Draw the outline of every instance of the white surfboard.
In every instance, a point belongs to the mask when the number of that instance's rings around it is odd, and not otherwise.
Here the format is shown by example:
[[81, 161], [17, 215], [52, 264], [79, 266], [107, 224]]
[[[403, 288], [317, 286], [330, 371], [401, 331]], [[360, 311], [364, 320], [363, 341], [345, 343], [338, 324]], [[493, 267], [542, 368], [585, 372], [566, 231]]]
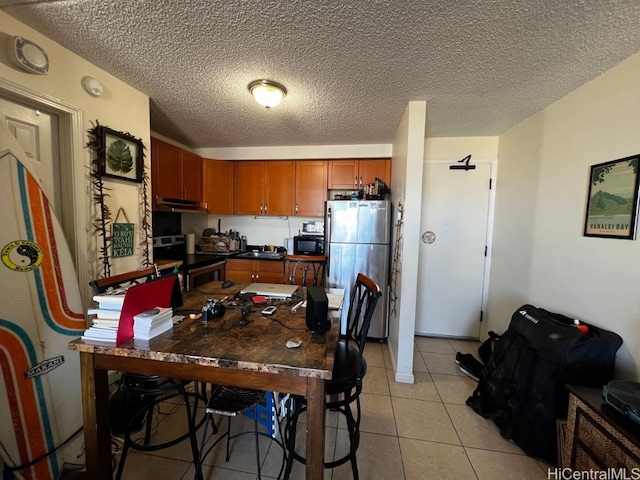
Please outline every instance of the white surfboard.
[[[54, 450], [82, 426], [82, 411], [79, 358], [76, 352], [67, 349], [68, 342], [81, 335], [86, 327], [80, 293], [70, 251], [57, 218], [38, 182], [19, 158], [20, 149], [15, 147], [13, 140], [3, 137], [5, 128], [0, 127], [0, 425], [0, 455], [7, 466], [23, 465]], [[31, 467], [15, 474], [19, 477], [47, 480], [58, 478], [65, 462], [77, 463], [78, 440], [73, 450], [63, 447]]]

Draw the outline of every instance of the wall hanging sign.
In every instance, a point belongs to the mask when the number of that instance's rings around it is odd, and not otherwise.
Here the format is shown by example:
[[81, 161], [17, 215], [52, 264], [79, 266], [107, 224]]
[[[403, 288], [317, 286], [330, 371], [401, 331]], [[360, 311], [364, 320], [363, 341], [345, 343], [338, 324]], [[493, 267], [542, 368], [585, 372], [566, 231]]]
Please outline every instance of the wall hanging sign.
[[639, 187], [638, 165], [640, 154], [604, 163], [591, 166], [589, 190], [585, 223], [584, 228], [584, 236], [626, 239], [635, 239], [637, 223]]
[[[112, 225], [112, 257], [124, 257], [133, 255], [134, 251], [134, 224], [129, 222], [125, 212], [124, 212], [123, 208], [120, 208]], [[122, 214], [127, 223], [118, 223], [118, 217]]]
[[471, 156], [471, 154], [468, 155], [457, 162], [460, 163], [464, 163], [461, 165], [453, 165], [449, 166], [450, 170], [466, 170], [464, 171], [472, 170], [476, 169], [476, 165], [474, 165], [470, 164]]
[[128, 134], [116, 131], [104, 126], [100, 128], [100, 150], [103, 155], [100, 164], [100, 175], [135, 182], [142, 182], [143, 166], [143, 146], [142, 141]]

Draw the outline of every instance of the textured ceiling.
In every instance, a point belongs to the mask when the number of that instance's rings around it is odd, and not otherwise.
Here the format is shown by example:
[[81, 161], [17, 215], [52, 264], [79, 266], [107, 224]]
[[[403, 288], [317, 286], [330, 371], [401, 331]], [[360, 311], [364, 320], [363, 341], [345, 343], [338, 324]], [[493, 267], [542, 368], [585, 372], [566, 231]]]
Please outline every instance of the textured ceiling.
[[[64, 0], [56, 1], [0, 0], [2, 10], [150, 96], [152, 130], [194, 148], [209, 147], [391, 143], [409, 100], [427, 100], [427, 137], [498, 135], [640, 50], [640, 0], [408, 0], [404, 1], [356, 0], [254, 0], [232, 1], [194, 0]], [[253, 101], [246, 85], [259, 78], [273, 79], [287, 86], [288, 94], [279, 107], [267, 111]]]

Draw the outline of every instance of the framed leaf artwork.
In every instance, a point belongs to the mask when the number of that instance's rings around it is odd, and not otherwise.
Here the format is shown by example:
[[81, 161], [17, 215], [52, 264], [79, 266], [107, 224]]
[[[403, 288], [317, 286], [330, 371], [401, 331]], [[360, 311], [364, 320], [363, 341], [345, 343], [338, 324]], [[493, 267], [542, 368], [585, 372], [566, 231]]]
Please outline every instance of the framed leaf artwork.
[[138, 183], [142, 182], [143, 166], [143, 146], [142, 142], [131, 135], [113, 130], [107, 127], [100, 127], [100, 132], [101, 152], [103, 152], [100, 168], [100, 175]]

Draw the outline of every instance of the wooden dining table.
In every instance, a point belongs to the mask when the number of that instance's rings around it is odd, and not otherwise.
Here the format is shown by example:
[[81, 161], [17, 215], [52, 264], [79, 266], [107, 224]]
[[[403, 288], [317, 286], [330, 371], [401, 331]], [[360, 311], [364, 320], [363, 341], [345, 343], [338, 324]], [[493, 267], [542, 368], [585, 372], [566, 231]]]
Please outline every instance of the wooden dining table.
[[[111, 480], [112, 476], [109, 406], [108, 374], [110, 370], [152, 375], [300, 395], [307, 397], [306, 479], [323, 479], [325, 432], [325, 381], [331, 378], [336, 344], [339, 333], [339, 312], [330, 313], [331, 326], [325, 334], [312, 334], [306, 327], [304, 307], [291, 313], [291, 307], [305, 296], [302, 287], [293, 298], [280, 300], [272, 299], [268, 303], [277, 306], [275, 314], [268, 316], [261, 314], [262, 306], [255, 306], [247, 295], [239, 295], [244, 285], [239, 284], [223, 289], [219, 280], [205, 284], [190, 292], [183, 292], [184, 305], [174, 309], [174, 314], [185, 315], [184, 320], [174, 325], [173, 329], [147, 341], [131, 339], [116, 346], [101, 345], [78, 339], [71, 342], [68, 347], [80, 354], [87, 478]], [[203, 323], [201, 318], [190, 318], [190, 314], [200, 313], [208, 299], [223, 300], [226, 310], [223, 316]], [[293, 348], [287, 347], [288, 340], [300, 340], [300, 346]]]

